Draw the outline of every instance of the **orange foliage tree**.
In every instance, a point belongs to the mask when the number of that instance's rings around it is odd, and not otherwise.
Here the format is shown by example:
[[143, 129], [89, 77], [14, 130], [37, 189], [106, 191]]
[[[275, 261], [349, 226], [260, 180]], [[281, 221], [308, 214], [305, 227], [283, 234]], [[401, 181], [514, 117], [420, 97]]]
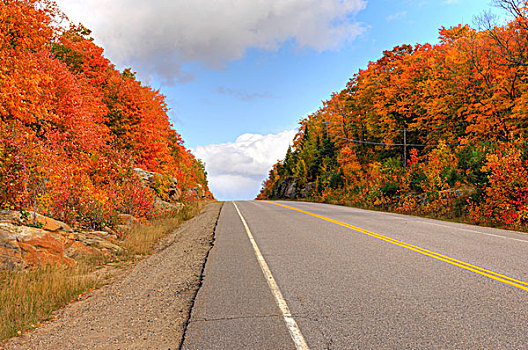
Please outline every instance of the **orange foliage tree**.
[[[184, 146], [180, 135], [174, 131], [168, 119], [165, 98], [161, 93], [141, 84], [129, 69], [119, 72], [103, 54], [103, 49], [97, 46], [90, 37], [90, 31], [81, 25], [64, 28], [57, 25], [66, 19], [51, 0], [3, 0], [0, 8], [0, 209], [35, 210], [81, 227], [99, 228], [114, 223], [119, 212], [147, 218], [163, 214], [155, 205], [154, 192], [142, 186], [132, 168], [138, 167], [176, 178], [183, 193], [194, 187], [200, 187], [210, 196], [204, 166]], [[198, 199], [190, 195], [187, 199]]]
[[438, 44], [401, 45], [383, 52], [382, 57], [354, 75], [343, 90], [332, 94], [319, 110], [302, 120], [292, 148], [284, 160], [276, 164], [264, 184], [259, 198], [272, 198], [280, 195], [279, 187], [281, 183], [294, 181], [298, 190], [296, 196], [314, 200], [347, 203], [359, 206], [383, 208], [402, 212], [465, 218], [470, 221], [527, 229], [526, 206], [527, 151], [524, 143], [528, 130], [528, 8], [523, 1], [497, 0], [497, 4], [513, 15], [510, 22], [502, 26], [494, 26], [491, 19], [485, 16], [481, 19], [482, 29], [478, 30], [466, 25], [440, 29]]

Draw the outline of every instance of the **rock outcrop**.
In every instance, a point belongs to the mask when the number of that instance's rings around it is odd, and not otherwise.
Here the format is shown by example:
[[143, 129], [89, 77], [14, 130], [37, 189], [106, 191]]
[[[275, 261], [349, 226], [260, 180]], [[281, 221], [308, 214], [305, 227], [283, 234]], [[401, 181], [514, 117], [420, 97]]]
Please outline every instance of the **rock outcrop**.
[[69, 233], [61, 231], [51, 231], [36, 227], [25, 226], [15, 220], [10, 222], [0, 222], [0, 267], [4, 269], [19, 269], [31, 266], [38, 266], [52, 264], [74, 264], [73, 260], [64, 254], [64, 244], [69, 239], [65, 236]]
[[295, 181], [293, 177], [289, 177], [280, 183], [278, 187], [272, 192], [273, 198], [281, 198], [292, 199], [296, 198], [297, 192], [297, 186]]
[[201, 199], [206, 197], [206, 192], [201, 184], [197, 184], [197, 187], [190, 188], [187, 190], [189, 194], [196, 196], [197, 199]]
[[161, 211], [178, 212], [182, 209], [184, 208], [184, 204], [177, 202], [174, 203], [168, 202], [156, 197], [154, 204], [155, 208], [161, 210]]
[[[148, 187], [156, 190], [156, 181], [163, 179], [163, 175], [155, 172], [151, 172], [140, 168], [134, 168], [133, 170], [140, 179], [145, 187]], [[170, 182], [168, 190], [168, 202], [176, 202], [181, 198], [182, 193], [178, 185], [177, 179], [173, 177], [169, 177]]]
[[[100, 256], [109, 256], [120, 253], [123, 249], [119, 244], [118, 234], [114, 229], [120, 232], [126, 231], [139, 222], [134, 216], [127, 214], [118, 214], [119, 224], [114, 228], [106, 227], [101, 231], [77, 232], [65, 223], [34, 212], [22, 212], [5, 210], [0, 212], [0, 269], [19, 270], [27, 268], [54, 264], [67, 265], [74, 265], [78, 259]], [[163, 186], [166, 194], [166, 200], [156, 197], [155, 205], [160, 211], [169, 212], [178, 212], [185, 206], [178, 201], [182, 194], [175, 177], [167, 177], [135, 167], [134, 171], [140, 179], [144, 186], [156, 190], [156, 187]], [[205, 192], [201, 185], [189, 190], [199, 198], [205, 197]]]
[[312, 196], [315, 192], [316, 187], [316, 183], [314, 182], [309, 182], [311, 183], [307, 183], [304, 188], [301, 189], [298, 193], [298, 197], [301, 198], [306, 198]]
[[307, 183], [304, 187], [300, 187], [295, 181], [294, 177], [288, 177], [280, 182], [278, 186], [272, 192], [272, 198], [277, 199], [295, 199], [308, 198], [316, 194], [316, 182], [311, 182]]
[[118, 238], [117, 233], [109, 228], [104, 231], [74, 232], [67, 224], [33, 212], [0, 211], [0, 269], [19, 270], [26, 268], [57, 264], [62, 265], [75, 265], [75, 260], [83, 257], [106, 256], [121, 252], [122, 248], [117, 244]]

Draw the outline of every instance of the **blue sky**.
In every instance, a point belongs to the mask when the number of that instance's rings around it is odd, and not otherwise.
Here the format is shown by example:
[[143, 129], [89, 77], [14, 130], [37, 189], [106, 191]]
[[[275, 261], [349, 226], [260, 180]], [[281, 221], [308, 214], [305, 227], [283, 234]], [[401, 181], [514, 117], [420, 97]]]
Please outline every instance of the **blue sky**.
[[473, 17], [493, 8], [487, 0], [441, 0], [437, 1], [405, 0], [376, 1], [372, 0], [181, 0], [177, 1], [163, 0], [58, 0], [58, 4], [74, 22], [82, 22], [92, 30], [97, 43], [105, 48], [107, 56], [121, 67], [131, 66], [141, 79], [166, 95], [172, 123], [196, 155], [205, 160], [213, 192], [219, 200], [254, 199], [271, 165], [284, 155], [299, 120], [319, 108], [332, 92], [341, 90], [352, 75], [395, 45], [436, 42], [439, 28], [468, 23], [473, 25]]

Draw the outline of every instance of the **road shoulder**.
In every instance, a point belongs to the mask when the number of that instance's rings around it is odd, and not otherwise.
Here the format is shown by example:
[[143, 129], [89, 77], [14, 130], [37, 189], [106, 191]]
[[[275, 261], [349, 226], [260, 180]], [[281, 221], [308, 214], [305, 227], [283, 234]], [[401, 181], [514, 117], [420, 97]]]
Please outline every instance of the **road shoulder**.
[[170, 245], [158, 253], [140, 262], [119, 281], [95, 291], [86, 299], [69, 305], [58, 313], [56, 320], [24, 336], [12, 340], [7, 344], [6, 349], [85, 349], [110, 349], [177, 348], [181, 341], [193, 301], [201, 282], [203, 267], [214, 240], [214, 232], [222, 203], [213, 203], [206, 207], [201, 214], [185, 223], [176, 231]]

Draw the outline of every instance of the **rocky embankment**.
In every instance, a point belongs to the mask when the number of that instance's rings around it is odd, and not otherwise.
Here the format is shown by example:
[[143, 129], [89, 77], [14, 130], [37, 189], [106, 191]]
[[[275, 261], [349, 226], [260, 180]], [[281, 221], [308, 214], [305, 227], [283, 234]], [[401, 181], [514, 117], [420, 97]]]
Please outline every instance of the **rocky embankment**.
[[[75, 231], [67, 224], [39, 214], [32, 212], [0, 211], [0, 269], [18, 270], [27, 268], [52, 264], [60, 264], [71, 265], [75, 264], [75, 260], [81, 257], [109, 256], [123, 251], [118, 242], [119, 233], [108, 227], [101, 231], [87, 231], [79, 232]], [[130, 215], [121, 214], [123, 227], [127, 227], [137, 220]]]
[[[120, 245], [120, 236], [139, 220], [131, 215], [124, 213], [118, 214], [118, 224], [114, 227], [106, 227], [101, 230], [74, 230], [68, 224], [34, 212], [2, 210], [0, 214], [0, 269], [18, 270], [51, 264], [74, 265], [78, 259], [84, 258], [112, 256], [124, 250]], [[172, 212], [181, 210], [184, 206], [180, 201], [182, 193], [175, 178], [170, 178], [171, 182], [168, 187], [168, 192], [165, 199], [157, 198], [155, 204], [157, 208], [166, 211]], [[137, 168], [134, 171], [145, 187], [155, 188], [157, 179], [162, 175]], [[205, 197], [205, 191], [200, 187], [188, 189], [186, 195], [194, 195], [199, 199]]]
[[[308, 182], [304, 187], [299, 187], [294, 178], [295, 177], [288, 177], [279, 183], [279, 184], [272, 192], [272, 197], [269, 199], [303, 199], [312, 197], [316, 192], [316, 182]], [[468, 197], [475, 193], [475, 189], [468, 186], [466, 186], [461, 188], [444, 190], [439, 192], [440, 198], [461, 198]], [[428, 203], [427, 195], [423, 194], [410, 194], [407, 196], [414, 198], [416, 202], [421, 205], [424, 205]]]
[[310, 197], [314, 193], [315, 189], [315, 182], [311, 182], [307, 184], [303, 187], [298, 186], [293, 177], [287, 177], [284, 181], [280, 182], [278, 186], [273, 191], [272, 195], [273, 199], [294, 199], [305, 198]]

